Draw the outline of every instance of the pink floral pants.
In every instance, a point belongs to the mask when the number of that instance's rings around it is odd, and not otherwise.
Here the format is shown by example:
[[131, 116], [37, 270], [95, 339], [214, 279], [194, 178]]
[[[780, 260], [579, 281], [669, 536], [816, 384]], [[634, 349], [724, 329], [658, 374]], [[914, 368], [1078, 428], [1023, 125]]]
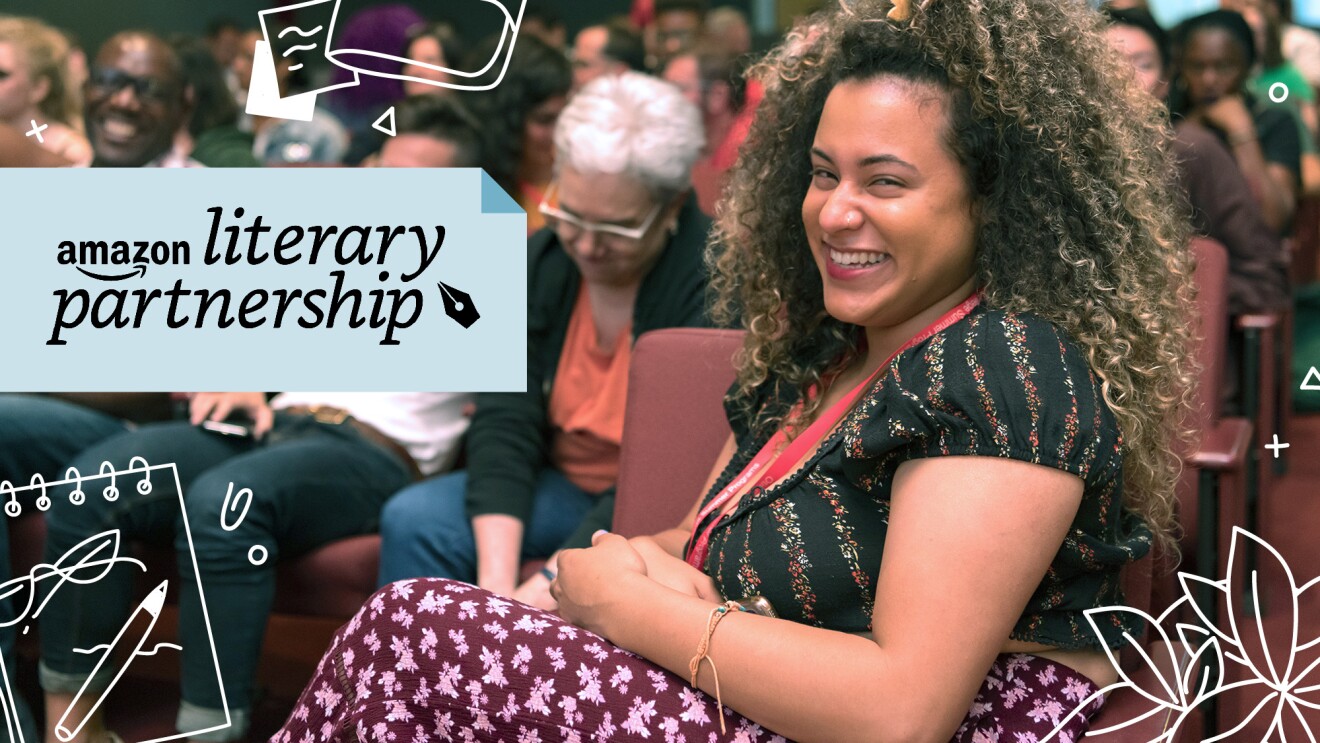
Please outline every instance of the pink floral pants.
[[[270, 743], [425, 743], [429, 741], [499, 741], [525, 743], [626, 741], [780, 743], [786, 739], [725, 708], [718, 710], [714, 700], [670, 672], [552, 615], [466, 584], [441, 578], [396, 582], [376, 593], [337, 634], [284, 727]], [[1090, 681], [1063, 666], [1030, 655], [1004, 655], [993, 666], [953, 743], [1037, 743], [1097, 688]], [[1100, 705], [1098, 700], [1055, 739], [1063, 743], [1077, 742]], [[723, 714], [727, 733], [721, 734], [716, 715]]]

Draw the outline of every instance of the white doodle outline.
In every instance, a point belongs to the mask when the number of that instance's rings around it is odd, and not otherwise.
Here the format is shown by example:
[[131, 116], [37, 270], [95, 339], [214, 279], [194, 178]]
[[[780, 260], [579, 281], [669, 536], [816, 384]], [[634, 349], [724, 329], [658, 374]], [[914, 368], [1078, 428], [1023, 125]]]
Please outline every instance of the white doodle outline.
[[[505, 76], [522, 22], [527, 0], [518, 0], [519, 7], [516, 20], [500, 0], [478, 0], [496, 7], [504, 17], [499, 44], [487, 64], [478, 71], [466, 71], [425, 63], [405, 57], [372, 50], [352, 48], [339, 48], [326, 51], [324, 55], [327, 61], [355, 74], [352, 81], [316, 89], [308, 93], [320, 93], [335, 89], [357, 85], [361, 75], [421, 83], [437, 87], [466, 91], [486, 91], [498, 86]], [[503, 65], [496, 79], [485, 85], [439, 81], [398, 73], [388, 73], [362, 69], [335, 57], [357, 55], [397, 62], [404, 65], [412, 65], [455, 77], [474, 78], [484, 75], [502, 58]], [[334, 3], [328, 30], [325, 36], [327, 46], [333, 41], [341, 0], [309, 0], [305, 2], [261, 11], [259, 15], [264, 40], [269, 43], [270, 36], [266, 24], [266, 15], [274, 13], [295, 10], [328, 2]], [[305, 32], [292, 26], [300, 36], [312, 35], [321, 29]]]
[[[143, 457], [133, 457], [128, 469], [116, 470], [110, 462], [102, 462], [98, 476], [84, 476], [71, 466], [62, 480], [47, 483], [34, 477], [34, 484], [16, 488], [8, 481], [0, 482], [0, 493], [10, 492], [11, 498], [19, 492], [40, 488], [44, 492], [47, 487], [73, 484], [76, 490], [69, 496], [74, 505], [81, 505], [84, 500], [75, 500], [74, 496], [82, 494], [83, 483], [108, 476], [112, 483], [105, 492], [110, 492], [116, 475], [142, 473], [145, 479], [138, 484], [148, 483], [153, 471], [168, 471], [173, 478], [183, 526], [210, 651], [225, 717], [225, 723], [198, 730], [192, 730], [146, 740], [139, 743], [160, 743], [227, 729], [233, 725], [218, 659], [218, 654], [191, 530], [176, 464], [150, 465]], [[109, 530], [83, 540], [53, 564], [41, 563], [33, 567], [27, 575], [12, 578], [0, 585], [0, 598], [8, 597], [21, 590], [21, 584], [29, 583], [34, 586], [39, 581], [64, 572], [60, 567], [64, 558], [96, 539], [113, 537], [115, 557], [80, 564], [80, 568], [104, 564], [107, 572], [114, 561], [135, 562], [142, 570], [147, 571], [146, 565], [130, 557], [118, 557], [118, 546], [121, 542], [119, 530]], [[0, 658], [0, 713], [5, 717], [5, 725], [12, 731], [11, 740], [24, 743], [14, 705], [8, 670]], [[38, 617], [46, 602], [29, 615], [36, 591], [28, 591], [27, 607], [15, 613], [14, 619], [0, 626], [10, 626]], [[92, 581], [63, 577], [76, 582], [94, 582], [104, 576], [104, 572]], [[144, 492], [150, 492], [150, 484]]]
[[[1271, 544], [1239, 526], [1234, 526], [1226, 577], [1215, 582], [1189, 573], [1179, 572], [1183, 595], [1156, 619], [1139, 610], [1119, 605], [1086, 610], [1085, 615], [1097, 637], [1102, 637], [1095, 617], [1119, 611], [1139, 615], [1159, 636], [1160, 644], [1168, 653], [1169, 667], [1177, 671], [1176, 687], [1167, 680], [1136, 638], [1124, 632], [1124, 637], [1153, 672], [1165, 696], [1161, 698], [1133, 682], [1112, 649], [1101, 643], [1121, 680], [1087, 697], [1039, 742], [1050, 743], [1069, 722], [1097, 697], [1122, 688], [1134, 690], [1157, 705], [1149, 712], [1120, 724], [1087, 732], [1085, 736], [1102, 735], [1124, 729], [1159, 712], [1179, 716], [1149, 743], [1166, 743], [1179, 731], [1185, 718], [1211, 697], [1245, 686], [1263, 685], [1273, 690], [1232, 729], [1201, 741], [1208, 743], [1229, 739], [1257, 717], [1258, 713], [1272, 701], [1276, 706], [1274, 718], [1262, 739], [1270, 740], [1275, 731], [1282, 731], [1284, 708], [1289, 708], [1312, 742], [1318, 740], [1298, 706], [1320, 711], [1320, 705], [1301, 699], [1296, 695], [1320, 690], [1320, 684], [1297, 688], [1310, 673], [1320, 667], [1319, 658], [1295, 676], [1292, 671], [1297, 654], [1320, 644], [1320, 636], [1298, 645], [1299, 596], [1320, 583], [1320, 576], [1298, 588], [1291, 568]], [[1259, 555], [1269, 554], [1282, 566], [1287, 577], [1293, 621], [1289, 660], [1281, 675], [1275, 665], [1259, 619], [1255, 623], [1269, 672], [1264, 673], [1253, 664], [1242, 643], [1236, 606], [1240, 603], [1231, 587], [1239, 550], [1250, 549], [1247, 540], [1253, 541]], [[1209, 586], [1226, 603], [1230, 635], [1208, 620], [1200, 603], [1192, 599], [1194, 589]], [[1177, 659], [1163, 622], [1184, 603], [1194, 611], [1199, 624], [1177, 623], [1176, 630], [1185, 652]], [[1251, 671], [1255, 677], [1223, 686], [1225, 659]], [[1251, 606], [1262, 606], [1258, 569], [1243, 577]], [[1196, 661], [1213, 651], [1218, 678], [1203, 672], [1192, 694], [1193, 672], [1200, 666]], [[1193, 631], [1202, 637], [1198, 641], [1189, 636]]]

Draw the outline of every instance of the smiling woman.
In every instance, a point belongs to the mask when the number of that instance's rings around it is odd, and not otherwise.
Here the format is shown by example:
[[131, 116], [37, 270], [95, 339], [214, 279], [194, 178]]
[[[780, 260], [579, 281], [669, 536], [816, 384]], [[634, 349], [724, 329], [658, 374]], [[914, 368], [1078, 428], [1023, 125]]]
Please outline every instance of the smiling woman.
[[[677, 739], [921, 742], [1080, 739], [1115, 674], [1100, 646], [1121, 647], [1131, 630], [1121, 616], [1097, 617], [1098, 637], [1087, 631], [1086, 610], [1121, 603], [1119, 571], [1170, 538], [1177, 427], [1189, 391], [1184, 307], [1191, 303], [1184, 220], [1162, 183], [1173, 166], [1162, 149], [1163, 121], [1154, 101], [1135, 97], [1086, 4], [1040, 0], [855, 1], [817, 19], [812, 38], [790, 38], [759, 67], [767, 92], [733, 174], [707, 264], [714, 266], [718, 321], [739, 322], [749, 331], [726, 404], [733, 435], [683, 524], [654, 536], [630, 539], [597, 532], [590, 548], [561, 551], [552, 588], [558, 617], [449, 580], [404, 580], [382, 589], [342, 631], [279, 741], [317, 734], [334, 741], [462, 736], [474, 740]], [[599, 278], [636, 258], [608, 255], [621, 230], [647, 231], [645, 194], [612, 181], [605, 193], [573, 181], [580, 161], [564, 161], [555, 213], [566, 249], [577, 263], [600, 255]], [[388, 667], [396, 687], [384, 703], [357, 691], [365, 677]], [[597, 152], [630, 141], [598, 137]]]

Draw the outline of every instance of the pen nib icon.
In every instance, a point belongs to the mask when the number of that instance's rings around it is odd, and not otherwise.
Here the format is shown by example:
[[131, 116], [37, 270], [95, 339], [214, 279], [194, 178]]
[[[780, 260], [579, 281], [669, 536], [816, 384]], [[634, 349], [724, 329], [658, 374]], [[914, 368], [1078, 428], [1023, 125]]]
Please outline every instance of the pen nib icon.
[[480, 317], [469, 295], [465, 292], [443, 283], [437, 283], [444, 302], [446, 314], [465, 328], [470, 328]]

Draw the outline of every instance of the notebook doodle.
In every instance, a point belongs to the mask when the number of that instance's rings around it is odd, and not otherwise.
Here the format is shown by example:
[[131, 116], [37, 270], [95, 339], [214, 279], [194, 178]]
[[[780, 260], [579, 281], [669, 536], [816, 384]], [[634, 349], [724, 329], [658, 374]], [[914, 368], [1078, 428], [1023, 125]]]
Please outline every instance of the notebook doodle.
[[[127, 550], [118, 528], [91, 535], [50, 563], [39, 563], [25, 575], [17, 576], [0, 585], [0, 600], [14, 601], [14, 618], [0, 626], [22, 625], [23, 634], [39, 619], [52, 598], [67, 584], [92, 585], [103, 579], [115, 565], [127, 565], [149, 577], [146, 583], [153, 586], [137, 603], [111, 641], [92, 647], [70, 647], [72, 653], [97, 656], [93, 670], [54, 726], [55, 737], [62, 741], [72, 740], [107, 699], [113, 699], [116, 686], [138, 657], [183, 651], [180, 645], [153, 639], [173, 576], [155, 576], [145, 563], [125, 554]], [[207, 634], [209, 653], [222, 699], [222, 707], [228, 710], [212, 631], [176, 464], [151, 465], [141, 457], [133, 457], [127, 469], [117, 470], [107, 461], [96, 475], [84, 475], [70, 467], [62, 480], [47, 482], [37, 473], [26, 486], [17, 487], [8, 481], [0, 482], [0, 499], [5, 499], [4, 512], [10, 518], [18, 518], [25, 512], [19, 494], [36, 494], [35, 506], [42, 514], [56, 508], [89, 508], [88, 498], [98, 498], [111, 504], [122, 496], [115, 478], [125, 475], [141, 475], [135, 489], [141, 496], [153, 493], [153, 477], [172, 482], [178, 497], [172, 499], [179, 512], [188, 546], [188, 559], [198, 591]], [[26, 743], [19, 725], [12, 682], [14, 672], [0, 661], [0, 716], [11, 741]], [[239, 526], [251, 504], [252, 490], [240, 489], [232, 504], [227, 495], [220, 525], [228, 532]], [[226, 723], [199, 730], [190, 730], [140, 743], [159, 743], [228, 728], [232, 723], [226, 710]], [[66, 503], [48, 496], [48, 487], [73, 485]], [[228, 524], [225, 513], [238, 507], [243, 500], [242, 510], [234, 524]], [[257, 546], [248, 555], [255, 566], [265, 561], [264, 547], [259, 562], [255, 557]], [[93, 679], [108, 678], [108, 685], [92, 684]]]

